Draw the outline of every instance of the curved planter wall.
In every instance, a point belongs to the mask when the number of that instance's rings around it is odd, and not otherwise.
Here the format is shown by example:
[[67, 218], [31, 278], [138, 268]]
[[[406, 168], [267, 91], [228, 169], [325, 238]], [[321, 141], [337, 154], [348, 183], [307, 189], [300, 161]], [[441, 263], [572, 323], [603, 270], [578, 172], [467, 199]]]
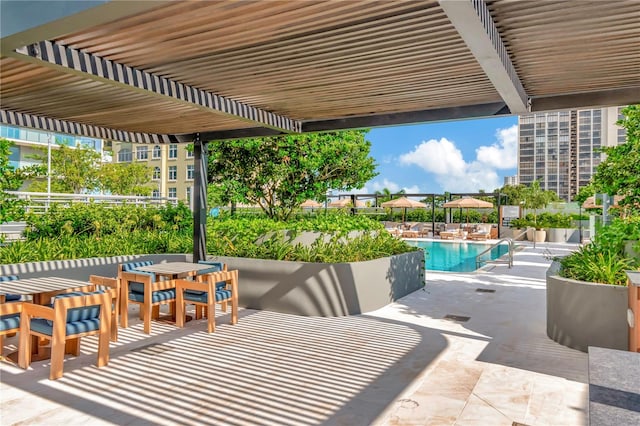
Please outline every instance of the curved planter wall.
[[[229, 269], [239, 269], [239, 305], [250, 308], [309, 316], [338, 316], [358, 314], [378, 309], [424, 286], [424, 252], [418, 251], [370, 261], [337, 264], [294, 262], [225, 257], [208, 257], [226, 262]], [[116, 277], [118, 263], [136, 260], [152, 260], [157, 263], [164, 261], [192, 261], [191, 254], [168, 254], [164, 255], [147, 255], [125, 256], [0, 265], [0, 275], [18, 274], [21, 278], [56, 276], [85, 280], [92, 274]]]
[[549, 338], [565, 346], [587, 352], [589, 346], [593, 346], [623, 350], [628, 350], [628, 327], [626, 317], [628, 298], [628, 287], [589, 283], [564, 278], [557, 275], [559, 264], [555, 261], [547, 272], [547, 334]]
[[214, 256], [209, 259], [226, 262], [230, 269], [238, 269], [240, 290], [239, 299], [240, 304], [249, 308], [274, 311], [307, 316], [338, 316], [358, 314], [378, 309], [424, 286], [424, 253], [419, 251], [363, 262], [341, 263], [335, 264], [280, 261]]

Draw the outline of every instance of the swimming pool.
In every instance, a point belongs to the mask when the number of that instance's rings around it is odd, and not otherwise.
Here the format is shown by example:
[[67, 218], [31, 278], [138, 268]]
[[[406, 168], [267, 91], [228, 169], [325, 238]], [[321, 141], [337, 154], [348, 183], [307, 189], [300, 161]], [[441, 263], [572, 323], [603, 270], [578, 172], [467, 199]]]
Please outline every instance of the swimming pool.
[[[406, 241], [411, 244], [425, 249], [425, 269], [430, 270], [457, 272], [471, 272], [476, 270], [476, 256], [489, 248], [491, 244], [486, 244], [470, 243], [462, 241], [447, 242], [431, 241]], [[488, 259], [490, 253], [490, 259], [496, 259], [508, 252], [508, 247], [505, 243], [494, 248], [482, 258]]]

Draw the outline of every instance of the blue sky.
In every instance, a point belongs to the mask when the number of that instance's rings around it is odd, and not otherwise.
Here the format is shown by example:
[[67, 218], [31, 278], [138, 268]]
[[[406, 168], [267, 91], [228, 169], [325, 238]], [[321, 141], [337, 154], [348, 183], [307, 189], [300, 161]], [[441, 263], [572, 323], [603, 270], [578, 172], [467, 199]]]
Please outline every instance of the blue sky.
[[357, 193], [370, 193], [387, 188], [394, 192], [404, 188], [409, 193], [477, 192], [480, 188], [488, 192], [503, 186], [503, 177], [517, 174], [517, 115], [508, 117], [467, 120], [405, 126], [398, 126], [372, 129], [367, 135], [367, 139], [372, 143], [371, 154], [377, 162], [379, 175], [368, 183]]

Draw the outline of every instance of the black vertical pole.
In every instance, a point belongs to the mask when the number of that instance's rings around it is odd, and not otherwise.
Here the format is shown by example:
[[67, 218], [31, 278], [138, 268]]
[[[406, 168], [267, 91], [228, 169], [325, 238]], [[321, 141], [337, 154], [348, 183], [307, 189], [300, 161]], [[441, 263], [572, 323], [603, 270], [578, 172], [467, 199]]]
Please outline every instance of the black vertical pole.
[[206, 260], [206, 231], [207, 209], [206, 201], [207, 187], [207, 168], [208, 164], [207, 153], [207, 141], [203, 142], [200, 138], [200, 134], [196, 133], [194, 144], [194, 161], [195, 165], [194, 184], [194, 203], [193, 218], [194, 225], [193, 242], [193, 262], [196, 263], [201, 260]]
[[435, 237], [435, 194], [432, 194], [432, 237]]
[[351, 209], [351, 214], [354, 215], [356, 214], [356, 198], [355, 194], [351, 194], [350, 197], [352, 206]]
[[498, 230], [497, 238], [500, 239], [501, 235], [501, 218], [502, 220], [501, 213], [501, 195], [498, 191], [497, 199], [498, 219], [498, 227], [497, 232]]

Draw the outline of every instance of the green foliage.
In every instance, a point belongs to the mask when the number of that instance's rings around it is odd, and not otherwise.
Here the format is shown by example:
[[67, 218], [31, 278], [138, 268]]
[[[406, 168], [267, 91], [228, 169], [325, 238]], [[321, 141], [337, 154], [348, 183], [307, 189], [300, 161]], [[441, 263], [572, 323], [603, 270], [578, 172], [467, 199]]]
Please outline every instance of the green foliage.
[[521, 184], [517, 185], [506, 185], [499, 190], [500, 193], [506, 196], [505, 205], [520, 205], [520, 203], [524, 201], [528, 190], [528, 186]]
[[626, 276], [623, 271], [638, 268], [638, 262], [625, 256], [624, 250], [625, 240], [640, 240], [640, 216], [614, 219], [610, 225], [600, 229], [591, 243], [578, 251], [561, 259], [561, 276], [583, 281], [619, 285], [626, 285]]
[[581, 248], [576, 252], [561, 259], [561, 276], [572, 279], [590, 282], [625, 286], [627, 278], [624, 271], [634, 268], [635, 264], [633, 260], [628, 258], [623, 257], [611, 250], [603, 249], [590, 244]]
[[[122, 206], [108, 207], [98, 204], [78, 204], [66, 208], [58, 206], [52, 207], [46, 215], [30, 217], [26, 241], [17, 241], [0, 247], [0, 263], [15, 263], [135, 254], [176, 253], [190, 253], [193, 248], [193, 234], [190, 211], [183, 204], [161, 208], [144, 208], [137, 206]], [[288, 221], [279, 221], [261, 216], [241, 216], [231, 217], [224, 215], [210, 220], [207, 230], [207, 249], [209, 254], [256, 258], [318, 262], [346, 262], [367, 260], [416, 250], [383, 230], [382, 224], [364, 216], [354, 216], [333, 212], [328, 214]], [[311, 245], [296, 244], [293, 239], [303, 231], [315, 231], [322, 235]], [[358, 231], [359, 235], [353, 236], [350, 231]]]
[[366, 129], [351, 131], [279, 136], [275, 137], [210, 142], [209, 170], [210, 183], [218, 188], [216, 195], [225, 197], [221, 201], [225, 203], [234, 202], [258, 205], [268, 217], [287, 220], [300, 203], [307, 199], [323, 199], [328, 189], [347, 190], [360, 187], [376, 175], [374, 159], [369, 155], [370, 143], [365, 140]]
[[92, 236], [99, 237], [120, 232], [123, 233], [141, 230], [191, 231], [192, 227], [192, 216], [188, 207], [181, 203], [176, 206], [170, 205], [163, 207], [145, 207], [125, 204], [117, 206], [113, 206], [96, 203], [89, 204], [76, 204], [66, 207], [56, 204], [52, 205], [47, 213], [38, 215], [32, 214], [27, 219], [28, 226], [25, 235], [28, 240], [37, 240], [43, 238], [55, 238], [61, 235]]
[[24, 217], [24, 211], [25, 201], [17, 199], [5, 192], [19, 190], [24, 181], [42, 172], [39, 166], [33, 166], [17, 169], [10, 164], [9, 157], [11, 152], [10, 150], [14, 143], [6, 139], [0, 138], [0, 223], [11, 221], [20, 220]]
[[157, 185], [150, 183], [153, 171], [148, 165], [140, 163], [105, 163], [100, 168], [98, 185], [100, 189], [106, 192], [117, 195], [130, 195], [149, 196]]
[[558, 201], [558, 196], [552, 191], [542, 190], [540, 186], [540, 182], [536, 180], [528, 187], [524, 191], [523, 206], [528, 209], [534, 209], [534, 214], [533, 219], [534, 225], [537, 229], [541, 229], [544, 225], [539, 224], [537, 220], [537, 209], [546, 207], [546, 205], [553, 201]]
[[[71, 148], [65, 145], [59, 145], [55, 149], [51, 149], [51, 192], [68, 193], [76, 193], [89, 192], [95, 190], [98, 186], [101, 155], [93, 149], [79, 145], [75, 148]], [[37, 180], [30, 185], [29, 190], [36, 192], [47, 192], [47, 182], [44, 180]], [[39, 148], [40, 154], [34, 154], [33, 158], [47, 165], [47, 148]]]
[[628, 212], [640, 213], [640, 105], [632, 105], [622, 110], [624, 118], [616, 123], [626, 129], [627, 139], [626, 143], [613, 147], [604, 147], [603, 151], [607, 157], [597, 168], [592, 180], [594, 188], [599, 192], [615, 195], [620, 195], [624, 197], [619, 203]]

